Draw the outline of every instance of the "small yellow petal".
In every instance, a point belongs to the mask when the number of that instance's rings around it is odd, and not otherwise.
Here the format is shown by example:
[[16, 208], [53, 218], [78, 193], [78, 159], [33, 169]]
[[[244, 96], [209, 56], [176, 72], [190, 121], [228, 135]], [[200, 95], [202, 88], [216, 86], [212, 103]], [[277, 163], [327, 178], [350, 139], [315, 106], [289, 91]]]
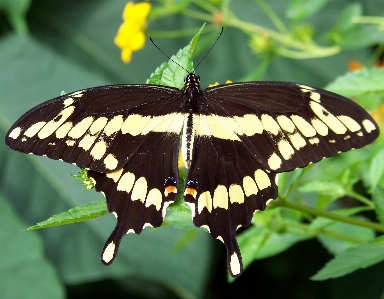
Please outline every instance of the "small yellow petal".
[[140, 18], [144, 18], [145, 19], [147, 17], [149, 13], [151, 8], [151, 4], [147, 2], [143, 2], [135, 4], [131, 2], [129, 2], [126, 6], [123, 12], [123, 19], [126, 20], [132, 18], [136, 18], [136, 19]]
[[130, 48], [123, 48], [121, 54], [121, 58], [124, 63], [129, 63], [131, 61], [132, 51]]
[[145, 36], [143, 32], [136, 32], [132, 37], [130, 41], [130, 48], [134, 51], [136, 51], [144, 47], [145, 41]]

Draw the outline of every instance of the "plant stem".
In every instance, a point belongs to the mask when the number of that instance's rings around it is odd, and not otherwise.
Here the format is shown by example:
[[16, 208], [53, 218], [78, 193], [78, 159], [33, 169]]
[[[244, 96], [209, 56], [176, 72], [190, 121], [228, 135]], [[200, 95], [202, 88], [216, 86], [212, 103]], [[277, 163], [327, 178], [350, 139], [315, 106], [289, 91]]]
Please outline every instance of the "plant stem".
[[384, 233], [384, 226], [379, 224], [367, 221], [364, 221], [346, 216], [341, 215], [327, 211], [314, 208], [298, 204], [285, 200], [281, 200], [279, 199], [273, 203], [273, 206], [278, 207], [282, 207], [314, 215], [338, 221], [372, 229]]

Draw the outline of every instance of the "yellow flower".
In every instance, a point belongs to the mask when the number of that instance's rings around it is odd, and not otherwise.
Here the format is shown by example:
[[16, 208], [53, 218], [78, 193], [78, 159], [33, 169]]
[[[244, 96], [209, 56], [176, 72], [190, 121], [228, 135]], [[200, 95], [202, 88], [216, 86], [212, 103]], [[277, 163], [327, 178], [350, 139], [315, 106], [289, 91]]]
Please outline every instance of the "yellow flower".
[[150, 3], [146, 2], [135, 4], [132, 2], [128, 2], [124, 9], [123, 14], [123, 23], [120, 27], [114, 40], [115, 45], [122, 49], [121, 55], [121, 59], [126, 63], [130, 62], [132, 53], [133, 51], [137, 51], [143, 48], [145, 43], [145, 37], [144, 30], [146, 26], [146, 19], [150, 11], [151, 7]]
[[[216, 82], [213, 84], [209, 84], [208, 87], [213, 87], [219, 85], [219, 84], [220, 83]], [[225, 83], [225, 84], [229, 84], [233, 82], [231, 80], [227, 80]]]

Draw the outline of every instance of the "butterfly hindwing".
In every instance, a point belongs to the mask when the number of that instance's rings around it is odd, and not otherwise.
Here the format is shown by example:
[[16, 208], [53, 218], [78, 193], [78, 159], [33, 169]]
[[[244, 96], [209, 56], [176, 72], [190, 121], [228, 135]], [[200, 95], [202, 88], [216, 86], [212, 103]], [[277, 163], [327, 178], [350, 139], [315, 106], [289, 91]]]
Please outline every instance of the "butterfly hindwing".
[[[103, 173], [92, 171], [88, 171], [88, 175], [96, 182], [95, 186], [96, 190], [103, 193], [106, 197], [108, 210], [116, 216], [117, 220], [116, 227], [108, 239], [103, 249], [101, 257], [103, 263], [108, 264], [112, 263], [116, 255], [121, 240], [124, 235], [128, 233], [134, 233], [139, 234], [147, 226], [156, 227], [160, 226], [163, 221], [168, 206], [176, 199], [177, 193], [178, 170], [177, 165], [177, 156], [179, 144], [179, 134], [171, 134], [149, 133], [148, 139], [154, 142], [146, 145], [144, 144], [138, 148], [123, 168], [114, 171], [110, 173]], [[149, 136], [151, 135], [161, 135], [159, 136]]]
[[221, 240], [227, 247], [228, 264], [231, 276], [238, 276], [242, 271], [242, 265], [240, 251], [236, 239], [236, 230], [240, 227], [248, 227], [255, 211], [265, 209], [267, 202], [277, 197], [277, 187], [275, 181], [276, 174], [265, 170], [252, 155], [243, 143], [235, 141], [206, 137], [198, 137], [195, 141], [193, 158], [186, 183], [185, 196], [186, 202], [190, 204], [192, 212], [194, 225], [207, 228], [213, 238]]

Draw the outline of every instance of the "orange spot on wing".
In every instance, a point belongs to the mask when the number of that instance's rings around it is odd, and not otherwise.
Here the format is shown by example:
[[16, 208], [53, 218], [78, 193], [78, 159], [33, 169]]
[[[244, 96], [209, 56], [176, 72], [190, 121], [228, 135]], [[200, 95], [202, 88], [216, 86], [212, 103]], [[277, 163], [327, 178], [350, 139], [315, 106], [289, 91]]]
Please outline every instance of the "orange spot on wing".
[[168, 194], [173, 193], [177, 193], [177, 189], [176, 187], [171, 185], [172, 186], [167, 186], [165, 189], [165, 196], [168, 196]]
[[194, 197], [195, 199], [196, 197], [196, 193], [197, 193], [196, 189], [192, 188], [186, 188], [185, 191], [185, 195], [190, 195]]

